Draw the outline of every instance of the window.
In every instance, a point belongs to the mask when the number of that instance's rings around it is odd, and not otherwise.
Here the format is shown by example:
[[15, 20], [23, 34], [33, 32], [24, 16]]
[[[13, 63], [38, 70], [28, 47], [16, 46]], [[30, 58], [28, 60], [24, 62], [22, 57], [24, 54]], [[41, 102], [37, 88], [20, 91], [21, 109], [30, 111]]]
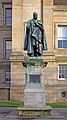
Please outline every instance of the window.
[[62, 98], [66, 98], [67, 94], [67, 91], [62, 91], [60, 95]]
[[10, 8], [6, 8], [5, 11], [5, 24], [8, 25], [12, 25], [12, 9]]
[[67, 26], [58, 26], [58, 48], [67, 48]]
[[10, 57], [12, 49], [12, 41], [6, 40], [6, 51], [5, 49], [6, 55], [6, 59], [10, 59]]
[[67, 5], [67, 0], [53, 0], [53, 4], [56, 5]]
[[67, 78], [67, 65], [59, 65], [58, 69], [59, 67], [58, 71], [59, 69], [58, 76], [61, 81], [62, 80], [66, 80]]
[[8, 70], [6, 70], [5, 75], [6, 79], [6, 83], [10, 83], [11, 78], [10, 69]]

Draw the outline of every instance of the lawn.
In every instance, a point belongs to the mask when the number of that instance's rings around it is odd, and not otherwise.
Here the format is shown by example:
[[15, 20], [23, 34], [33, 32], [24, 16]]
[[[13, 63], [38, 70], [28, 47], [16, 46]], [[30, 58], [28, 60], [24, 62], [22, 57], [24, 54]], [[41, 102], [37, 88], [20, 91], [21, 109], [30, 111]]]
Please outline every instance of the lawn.
[[[0, 102], [0, 107], [14, 107], [23, 106], [25, 104], [22, 102]], [[50, 103], [46, 104], [54, 108], [67, 108], [67, 103], [61, 103], [58, 102], [54, 103]]]
[[23, 106], [24, 103], [22, 102], [0, 102], [0, 107], [14, 107]]
[[46, 104], [49, 105], [54, 108], [67, 108], [67, 103], [61, 103], [58, 102], [54, 103], [50, 103]]

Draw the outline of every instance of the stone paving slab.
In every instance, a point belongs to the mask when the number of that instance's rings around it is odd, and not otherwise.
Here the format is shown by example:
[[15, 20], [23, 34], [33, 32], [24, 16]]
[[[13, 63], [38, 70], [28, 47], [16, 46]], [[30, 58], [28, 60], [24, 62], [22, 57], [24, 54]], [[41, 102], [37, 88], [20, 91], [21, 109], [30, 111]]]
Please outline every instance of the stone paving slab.
[[[54, 109], [53, 110], [51, 116], [45, 117], [47, 118], [42, 118], [30, 119], [26, 118], [28, 119], [21, 119], [24, 120], [67, 120], [67, 108], [56, 108]], [[18, 117], [17, 113], [16, 108], [4, 108], [0, 107], [0, 120], [22, 120]]]

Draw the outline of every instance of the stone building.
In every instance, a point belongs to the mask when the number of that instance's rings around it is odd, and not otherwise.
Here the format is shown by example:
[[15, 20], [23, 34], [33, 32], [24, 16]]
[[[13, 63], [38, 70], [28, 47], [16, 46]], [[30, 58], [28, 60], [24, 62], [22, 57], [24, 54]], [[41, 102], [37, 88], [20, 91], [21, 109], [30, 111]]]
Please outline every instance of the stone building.
[[6, 100], [16, 101], [23, 101], [24, 97], [24, 88], [26, 83], [25, 80], [25, 69], [22, 64], [22, 62], [26, 53], [23, 49], [24, 49], [24, 45], [25, 29], [27, 21], [32, 18], [32, 14], [35, 10], [38, 14], [38, 19], [40, 19], [43, 21], [44, 27], [46, 33], [46, 37], [47, 41], [48, 51], [44, 51], [42, 56], [44, 61], [47, 61], [48, 63], [47, 67], [45, 68], [44, 69], [44, 83], [46, 95], [46, 101], [49, 102], [67, 102], [67, 1], [65, 0], [20, 0], [1, 0], [0, 3], [0, 98], [1, 102], [3, 100], [8, 101]]
[[12, 47], [12, 31], [11, 33], [12, 29], [12, 1], [10, 0], [6, 1], [8, 0], [0, 0], [0, 99], [1, 101], [5, 101], [10, 100], [10, 64], [9, 59], [10, 61], [10, 55]]

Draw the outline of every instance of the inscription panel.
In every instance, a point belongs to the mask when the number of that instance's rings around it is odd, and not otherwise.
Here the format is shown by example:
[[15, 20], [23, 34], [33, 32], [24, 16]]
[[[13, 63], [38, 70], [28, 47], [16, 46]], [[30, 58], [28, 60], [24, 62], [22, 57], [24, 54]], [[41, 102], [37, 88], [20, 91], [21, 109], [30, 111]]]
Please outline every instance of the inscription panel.
[[41, 83], [41, 75], [30, 75], [29, 77], [29, 81], [30, 85], [32, 82], [34, 84]]

